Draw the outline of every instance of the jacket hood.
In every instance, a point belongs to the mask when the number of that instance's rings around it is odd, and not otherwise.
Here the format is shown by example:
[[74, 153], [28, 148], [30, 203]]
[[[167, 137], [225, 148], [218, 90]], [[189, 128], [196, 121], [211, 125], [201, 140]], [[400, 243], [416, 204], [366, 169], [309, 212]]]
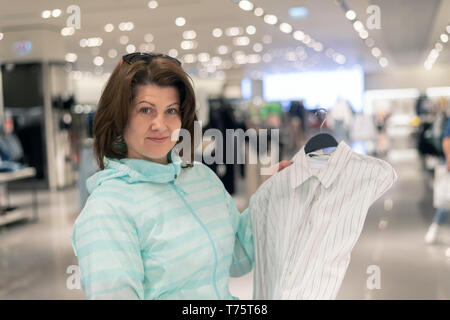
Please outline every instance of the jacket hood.
[[86, 184], [88, 192], [91, 193], [104, 182], [109, 180], [116, 179], [124, 180], [129, 183], [144, 182], [150, 182], [164, 184], [175, 181], [181, 170], [181, 159], [178, 155], [174, 155], [172, 161], [167, 164], [161, 164], [145, 160], [128, 158], [116, 159], [104, 157], [105, 169], [96, 173], [86, 180]]

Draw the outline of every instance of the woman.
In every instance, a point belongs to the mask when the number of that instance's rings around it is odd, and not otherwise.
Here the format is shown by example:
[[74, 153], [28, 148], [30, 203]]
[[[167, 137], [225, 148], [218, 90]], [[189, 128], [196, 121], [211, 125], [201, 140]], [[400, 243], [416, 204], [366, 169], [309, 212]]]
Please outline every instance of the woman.
[[[433, 221], [428, 230], [425, 236], [425, 243], [430, 244], [434, 244], [437, 240], [440, 227], [444, 224], [450, 212], [444, 208], [437, 208], [434, 216]], [[447, 121], [443, 134], [442, 144], [442, 148], [444, 156], [444, 160], [446, 164], [447, 170], [450, 171], [450, 117]]]
[[[228, 276], [242, 276], [251, 270], [254, 258], [251, 222], [246, 210], [241, 215], [219, 179], [207, 166], [194, 161], [194, 139], [191, 139], [191, 151], [186, 165], [172, 148], [182, 139], [178, 136], [179, 129], [186, 129], [193, 138], [196, 117], [194, 92], [188, 77], [178, 60], [164, 55], [134, 53], [124, 56], [113, 72], [102, 94], [94, 121], [94, 149], [100, 170], [86, 181], [90, 196], [75, 223], [73, 234], [73, 247], [79, 263], [83, 288], [88, 299], [233, 299], [228, 289]], [[293, 162], [283, 161], [279, 165], [279, 171]]]

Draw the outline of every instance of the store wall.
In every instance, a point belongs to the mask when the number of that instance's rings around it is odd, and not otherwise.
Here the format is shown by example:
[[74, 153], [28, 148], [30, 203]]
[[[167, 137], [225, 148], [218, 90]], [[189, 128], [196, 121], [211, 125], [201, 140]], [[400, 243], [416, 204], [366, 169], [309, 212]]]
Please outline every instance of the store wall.
[[4, 28], [1, 30], [7, 34], [0, 43], [0, 58], [1, 62], [15, 62], [15, 63], [27, 61], [64, 61], [66, 49], [59, 30], [56, 28], [51, 28], [48, 26], [24, 26], [22, 27], [16, 27]]
[[428, 72], [422, 65], [416, 67], [387, 69], [380, 73], [370, 73], [365, 75], [365, 90], [387, 89], [414, 88], [424, 91], [430, 87], [439, 87], [450, 86], [450, 66], [445, 66], [437, 64]]

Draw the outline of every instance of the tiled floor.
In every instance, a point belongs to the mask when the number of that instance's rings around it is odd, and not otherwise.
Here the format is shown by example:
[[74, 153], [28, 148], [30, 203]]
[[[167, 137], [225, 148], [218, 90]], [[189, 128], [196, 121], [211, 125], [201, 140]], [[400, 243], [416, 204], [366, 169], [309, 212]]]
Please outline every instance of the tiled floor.
[[[441, 231], [439, 242], [432, 246], [424, 244], [423, 239], [434, 213], [431, 204], [432, 191], [429, 184], [429, 177], [423, 172], [417, 159], [413, 157], [407, 160], [391, 159], [399, 175], [399, 180], [391, 190], [370, 208], [362, 234], [354, 249], [349, 267], [337, 299], [450, 299], [450, 230], [448, 222]], [[0, 299], [84, 299], [82, 289], [71, 289], [73, 276], [69, 271], [77, 262], [72, 250], [70, 241], [73, 223], [77, 214], [77, 196], [75, 188], [53, 193], [42, 191], [38, 193], [40, 219], [35, 223], [17, 223], [0, 229]], [[243, 277], [230, 279], [230, 292], [242, 299], [252, 299], [252, 273]], [[12, 203], [25, 203], [31, 200], [31, 194], [15, 192], [11, 198]], [[379, 287], [369, 289], [375, 271], [379, 276]], [[237, 195], [236, 202], [239, 208], [243, 198]], [[238, 190], [242, 190], [242, 181]]]

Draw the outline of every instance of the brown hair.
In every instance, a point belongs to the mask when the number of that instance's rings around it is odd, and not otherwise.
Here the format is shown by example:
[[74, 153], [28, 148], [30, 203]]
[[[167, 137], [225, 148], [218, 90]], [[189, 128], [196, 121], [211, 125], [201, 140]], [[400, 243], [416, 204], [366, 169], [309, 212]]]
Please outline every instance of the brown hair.
[[[162, 87], [176, 87], [180, 98], [181, 128], [189, 131], [191, 139], [191, 149], [190, 162], [187, 166], [192, 167], [194, 159], [194, 122], [198, 120], [195, 111], [195, 96], [190, 76], [179, 66], [168, 58], [157, 57], [148, 62], [140, 60], [131, 64], [125, 63], [118, 64], [111, 75], [102, 93], [94, 119], [93, 127], [94, 143], [94, 150], [98, 164], [101, 170], [105, 168], [103, 157], [119, 159], [125, 158], [127, 154], [127, 147], [117, 148], [117, 142], [123, 136], [123, 132], [128, 122], [129, 114], [136, 91], [136, 86], [153, 84]], [[182, 138], [181, 134], [177, 144]]]

